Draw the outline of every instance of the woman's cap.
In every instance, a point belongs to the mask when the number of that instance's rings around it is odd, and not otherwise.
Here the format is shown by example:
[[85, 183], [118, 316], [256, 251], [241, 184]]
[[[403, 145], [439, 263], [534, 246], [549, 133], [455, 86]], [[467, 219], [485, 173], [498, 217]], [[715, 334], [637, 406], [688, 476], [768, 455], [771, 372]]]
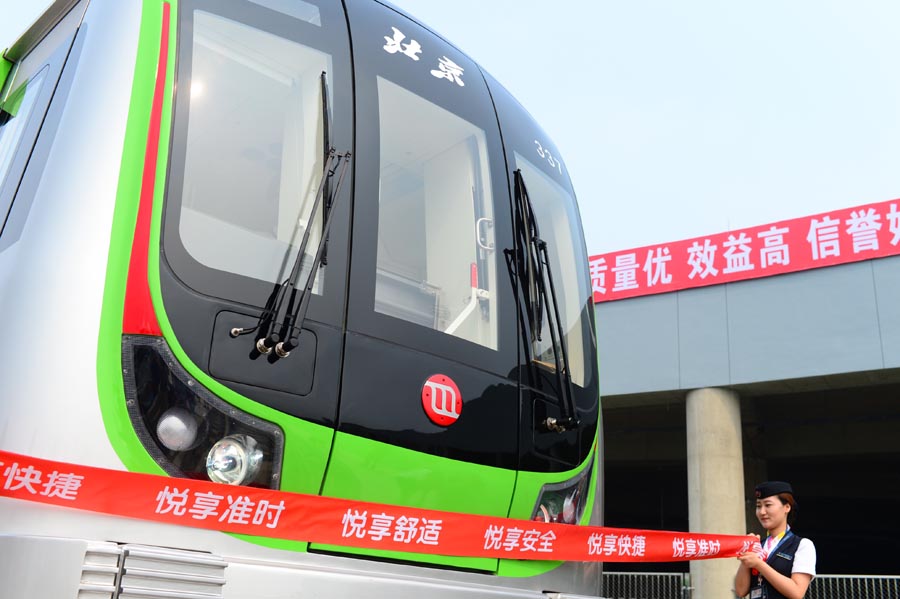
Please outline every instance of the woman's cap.
[[760, 484], [755, 487], [755, 495], [757, 499], [760, 499], [780, 494], [781, 493], [788, 493], [793, 494], [793, 489], [789, 483], [780, 481], [769, 481]]

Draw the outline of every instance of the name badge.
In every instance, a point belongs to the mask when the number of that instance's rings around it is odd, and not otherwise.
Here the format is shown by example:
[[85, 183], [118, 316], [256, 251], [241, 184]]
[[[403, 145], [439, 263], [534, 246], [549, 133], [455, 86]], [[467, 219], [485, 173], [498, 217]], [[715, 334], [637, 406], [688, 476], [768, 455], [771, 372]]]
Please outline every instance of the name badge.
[[776, 556], [786, 560], [791, 561], [793, 560], [793, 556], [782, 553], [781, 554], [780, 552], [775, 554]]
[[752, 588], [750, 594], [750, 599], [766, 599], [766, 595], [762, 587]]

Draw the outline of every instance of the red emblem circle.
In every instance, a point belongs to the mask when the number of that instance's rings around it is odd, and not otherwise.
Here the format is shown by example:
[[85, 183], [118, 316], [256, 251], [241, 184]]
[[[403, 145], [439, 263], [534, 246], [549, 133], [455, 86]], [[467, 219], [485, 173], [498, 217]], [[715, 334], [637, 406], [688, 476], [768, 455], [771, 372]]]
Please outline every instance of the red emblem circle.
[[456, 422], [460, 416], [463, 405], [463, 401], [458, 386], [450, 377], [442, 374], [434, 374], [425, 381], [422, 388], [422, 405], [427, 415], [432, 422], [440, 426], [447, 427]]

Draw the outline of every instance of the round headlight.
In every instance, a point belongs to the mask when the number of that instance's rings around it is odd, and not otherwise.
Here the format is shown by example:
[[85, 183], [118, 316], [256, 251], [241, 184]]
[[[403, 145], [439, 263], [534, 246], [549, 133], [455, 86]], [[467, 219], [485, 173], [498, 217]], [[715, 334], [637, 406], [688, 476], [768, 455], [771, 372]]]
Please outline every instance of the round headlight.
[[240, 434], [227, 436], [220, 440], [211, 448], [206, 461], [207, 473], [210, 480], [214, 482], [236, 485], [246, 484], [252, 482], [259, 470], [263, 457], [263, 453], [255, 439], [248, 435]]
[[193, 447], [197, 438], [198, 424], [193, 414], [184, 408], [172, 407], [165, 412], [157, 423], [157, 435], [160, 442], [168, 449], [174, 451], [184, 451]]

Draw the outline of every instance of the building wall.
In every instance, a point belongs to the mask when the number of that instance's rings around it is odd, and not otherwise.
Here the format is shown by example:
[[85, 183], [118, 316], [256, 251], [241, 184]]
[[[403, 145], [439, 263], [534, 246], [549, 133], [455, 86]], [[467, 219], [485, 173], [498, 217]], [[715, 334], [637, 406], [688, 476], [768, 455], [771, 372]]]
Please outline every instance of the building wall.
[[596, 308], [602, 396], [615, 396], [688, 390], [701, 387], [729, 386], [895, 368], [900, 367], [900, 257], [891, 257], [772, 277], [598, 304]]
[[[900, 492], [900, 391], [900, 260], [898, 256], [710, 287], [597, 304], [596, 309], [603, 400], [606, 525], [653, 529], [700, 530], [708, 527], [702, 516], [712, 509], [704, 501], [726, 486], [735, 496], [714, 508], [744, 509], [746, 529], [705, 531], [722, 533], [763, 532], [754, 515], [753, 486], [761, 480], [787, 480], [795, 484], [801, 506], [796, 529], [816, 542], [819, 574], [897, 575], [900, 524], [894, 524]], [[692, 563], [696, 598], [729, 596], [735, 564], [723, 560]], [[706, 391], [736, 397], [740, 412], [740, 433], [720, 422], [713, 412], [690, 402]], [[696, 489], [690, 485], [691, 471], [706, 471], [722, 461], [724, 472], [744, 472], [743, 484], [712, 475]], [[722, 455], [716, 430], [741, 443], [740, 455]], [[851, 527], [833, 516], [848, 506], [864, 506]], [[640, 571], [663, 571], [687, 565], [632, 564], [627, 567]], [[862, 545], [872, 550], [861, 553], [853, 549]], [[621, 569], [610, 563], [608, 571]]]

